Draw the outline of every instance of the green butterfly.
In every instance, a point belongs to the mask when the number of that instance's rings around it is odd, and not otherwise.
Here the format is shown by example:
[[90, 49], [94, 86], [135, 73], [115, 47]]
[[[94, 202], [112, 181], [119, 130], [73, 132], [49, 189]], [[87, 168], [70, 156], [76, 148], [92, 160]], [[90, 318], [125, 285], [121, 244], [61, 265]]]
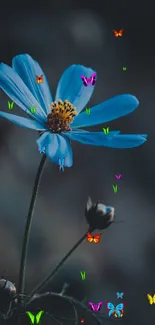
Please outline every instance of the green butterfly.
[[115, 185], [116, 186], [112, 185], [114, 192], [115, 193], [117, 193], [118, 189], [118, 187], [119, 186]]
[[12, 110], [14, 105], [14, 102], [12, 102], [12, 103], [8, 101], [8, 106], [9, 110]]
[[30, 312], [26, 312], [27, 316], [30, 318], [31, 322], [31, 324], [39, 324], [42, 316], [44, 313], [44, 311], [39, 311], [38, 314], [35, 315]]
[[36, 113], [36, 107], [34, 106], [35, 107], [30, 106], [31, 113], [34, 114]]
[[86, 108], [86, 114], [89, 115], [90, 115], [90, 108]]
[[123, 67], [123, 71], [126, 71], [127, 68], [125, 67]]
[[102, 129], [104, 132], [104, 134], [108, 134], [109, 132], [109, 127], [105, 128], [102, 128]]

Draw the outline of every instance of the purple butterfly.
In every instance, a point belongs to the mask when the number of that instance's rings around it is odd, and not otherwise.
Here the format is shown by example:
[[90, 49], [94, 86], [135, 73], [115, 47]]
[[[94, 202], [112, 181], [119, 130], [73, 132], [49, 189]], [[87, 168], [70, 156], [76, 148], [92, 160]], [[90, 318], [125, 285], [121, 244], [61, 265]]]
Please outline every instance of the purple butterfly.
[[89, 83], [90, 85], [94, 86], [96, 82], [96, 73], [93, 73], [90, 78], [88, 78], [83, 75], [82, 74], [80, 78], [82, 79], [83, 83], [83, 84], [85, 87], [88, 86]]
[[120, 175], [115, 175], [116, 179], [119, 180], [121, 179], [122, 175], [123, 174], [118, 174]]
[[96, 304], [92, 303], [93, 302], [89, 302], [89, 304], [91, 308], [92, 311], [97, 311], [97, 313], [100, 309], [102, 305], [102, 302], [100, 302]]

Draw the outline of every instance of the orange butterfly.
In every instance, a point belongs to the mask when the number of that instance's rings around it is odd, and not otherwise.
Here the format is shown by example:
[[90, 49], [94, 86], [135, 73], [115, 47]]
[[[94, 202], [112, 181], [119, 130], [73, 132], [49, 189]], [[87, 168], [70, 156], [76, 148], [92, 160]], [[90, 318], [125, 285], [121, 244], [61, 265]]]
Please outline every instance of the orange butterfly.
[[36, 81], [39, 85], [39, 83], [43, 83], [43, 75], [40, 76], [40, 77], [36, 75]]
[[97, 243], [95, 244], [99, 243], [100, 239], [102, 234], [97, 234], [99, 235], [94, 236], [90, 233], [87, 233], [87, 241], [89, 242], [93, 242], [94, 240], [94, 243]]
[[120, 31], [113, 30], [115, 37], [117, 37], [121, 36], [119, 37], [123, 36], [123, 29], [119, 30]]

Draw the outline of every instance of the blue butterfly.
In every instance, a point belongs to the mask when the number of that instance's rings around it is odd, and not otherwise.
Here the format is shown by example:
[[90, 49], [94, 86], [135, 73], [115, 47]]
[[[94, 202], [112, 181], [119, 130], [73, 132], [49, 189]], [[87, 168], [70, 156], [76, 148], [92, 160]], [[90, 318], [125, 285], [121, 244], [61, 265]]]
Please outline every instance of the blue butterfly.
[[46, 151], [46, 148], [44, 147], [40, 147], [39, 145], [38, 150], [40, 153], [44, 153], [45, 155]]
[[119, 298], [123, 299], [124, 293], [125, 292], [117, 292], [116, 294], [118, 299]]
[[114, 317], [119, 317], [119, 318], [123, 316], [124, 303], [121, 303], [119, 304], [115, 307], [111, 302], [107, 302], [107, 308], [109, 311], [108, 313], [109, 317], [112, 315], [116, 316]]
[[58, 162], [59, 164], [59, 171], [65, 172], [64, 171], [64, 167], [65, 159], [64, 158], [60, 159], [60, 157]]

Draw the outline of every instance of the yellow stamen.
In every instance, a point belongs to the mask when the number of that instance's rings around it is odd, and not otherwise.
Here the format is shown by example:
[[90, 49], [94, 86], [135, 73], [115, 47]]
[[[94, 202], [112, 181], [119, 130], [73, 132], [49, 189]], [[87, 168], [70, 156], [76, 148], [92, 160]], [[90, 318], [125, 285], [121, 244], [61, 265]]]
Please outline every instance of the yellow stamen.
[[51, 113], [48, 114], [47, 119], [47, 125], [50, 130], [54, 133], [62, 132], [66, 131], [70, 131], [70, 124], [73, 120], [76, 115], [77, 115], [76, 108], [67, 100], [64, 101], [60, 100], [59, 99], [57, 103], [56, 101], [51, 103]]

